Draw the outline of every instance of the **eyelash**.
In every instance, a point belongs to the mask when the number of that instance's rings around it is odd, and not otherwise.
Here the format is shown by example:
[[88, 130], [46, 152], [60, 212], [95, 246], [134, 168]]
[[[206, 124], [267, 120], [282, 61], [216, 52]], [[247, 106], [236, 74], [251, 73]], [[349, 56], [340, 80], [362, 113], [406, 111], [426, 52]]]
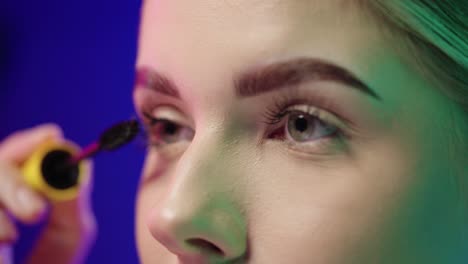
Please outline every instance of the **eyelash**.
[[321, 117], [321, 113], [328, 113], [333, 116], [334, 116], [343, 121], [344, 125], [337, 126], [341, 133], [345, 136], [349, 137], [350, 135], [344, 127], [345, 126], [350, 128], [354, 126], [351, 120], [345, 116], [336, 113], [333, 109], [340, 109], [332, 100], [316, 94], [313, 95], [305, 93], [301, 93], [297, 90], [293, 89], [288, 93], [273, 98], [273, 101], [267, 109], [264, 115], [265, 123], [272, 125], [279, 123], [286, 116], [291, 112], [290, 108], [299, 105], [304, 105], [308, 107], [303, 112], [312, 116], [325, 123], [329, 123]]
[[169, 145], [173, 142], [164, 142], [164, 139], [156, 138], [160, 136], [153, 131], [158, 125], [167, 125], [176, 126], [177, 130], [185, 128], [185, 127], [176, 122], [166, 118], [159, 118], [153, 117], [150, 113], [153, 111], [142, 110], [142, 120], [144, 129], [142, 135], [143, 133], [144, 141], [146, 147], [152, 147], [156, 149], [160, 149], [166, 145]]
[[[285, 128], [285, 119], [293, 112], [298, 110], [291, 110], [292, 107], [299, 105], [307, 107], [301, 112], [315, 119], [320, 123], [334, 128], [333, 133], [318, 139], [310, 143], [291, 142], [287, 144], [295, 149], [298, 145], [313, 144], [313, 148], [321, 150], [329, 146], [330, 141], [337, 143], [343, 143], [350, 138], [346, 125], [336, 124], [321, 115], [331, 115], [343, 120], [347, 123], [347, 119], [339, 116], [329, 109], [336, 109], [332, 102], [324, 98], [321, 98], [316, 95], [312, 97], [306, 94], [302, 95], [297, 93], [288, 93], [288, 94], [275, 97], [273, 102], [266, 110], [264, 114], [264, 123], [270, 126], [269, 131], [266, 136], [271, 139], [274, 132]], [[161, 119], [154, 117], [150, 114], [153, 111], [141, 111], [144, 116], [146, 145], [158, 148], [164, 145], [170, 145], [171, 142], [167, 143], [160, 139], [156, 140], [152, 139], [154, 133], [152, 131], [153, 127], [160, 123], [174, 125], [179, 129], [186, 129], [186, 127], [171, 120], [167, 119]], [[281, 137], [282, 141], [286, 141], [285, 137]], [[279, 123], [284, 123], [278, 128]], [[275, 129], [270, 128], [276, 126]], [[275, 137], [274, 139], [279, 139]]]
[[[329, 146], [330, 141], [341, 144], [339, 146], [345, 146], [344, 143], [351, 138], [351, 133], [347, 129], [351, 122], [346, 118], [334, 113], [335, 112], [329, 109], [335, 109], [337, 108], [332, 101], [329, 100], [316, 95], [300, 94], [297, 90], [281, 96], [275, 97], [271, 106], [266, 111], [264, 115], [264, 123], [270, 126], [276, 126], [276, 129], [269, 129], [266, 136], [269, 138], [278, 138], [274, 135], [279, 131], [283, 133], [288, 124], [285, 120], [292, 112], [300, 112], [313, 118], [322, 124], [334, 128], [334, 132], [322, 138], [319, 138], [311, 143], [317, 148], [321, 150]], [[339, 124], [335, 124], [326, 118], [322, 117], [322, 115], [330, 115], [344, 121]], [[305, 143], [291, 143], [287, 143], [293, 148]], [[306, 108], [300, 111], [292, 109], [296, 106], [303, 106]], [[285, 141], [285, 136], [284, 135], [279, 138]], [[277, 125], [281, 123], [281, 127]]]

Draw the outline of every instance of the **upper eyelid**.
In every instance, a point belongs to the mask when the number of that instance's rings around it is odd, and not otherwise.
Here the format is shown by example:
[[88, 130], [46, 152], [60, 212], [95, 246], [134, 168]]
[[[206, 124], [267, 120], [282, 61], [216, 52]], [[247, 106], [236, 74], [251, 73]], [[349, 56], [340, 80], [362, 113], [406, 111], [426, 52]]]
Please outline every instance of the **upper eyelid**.
[[148, 102], [143, 100], [137, 105], [136, 105], [138, 113], [144, 117], [145, 113], [147, 119], [164, 119], [183, 126], [187, 126], [193, 128], [195, 124], [190, 115], [187, 115], [183, 108], [178, 104], [174, 104], [173, 102], [164, 100], [151, 100], [147, 98]]
[[142, 111], [142, 115], [144, 119], [145, 119], [150, 123], [154, 123], [159, 120], [161, 120], [152, 116], [148, 112], [144, 111]]
[[[299, 111], [313, 116], [324, 122], [329, 123], [332, 125], [336, 126], [341, 129], [348, 129], [348, 126], [343, 122], [339, 120], [340, 118], [335, 116], [333, 113], [329, 113], [328, 111], [312, 105], [304, 104], [297, 104], [289, 106], [280, 113], [281, 117], [279, 118], [278, 122], [265, 122], [270, 125], [274, 125], [281, 121], [286, 115], [293, 111]], [[189, 126], [181, 122], [172, 118], [152, 116], [149, 111], [142, 110], [141, 114], [144, 120], [151, 125], [160, 121], [168, 121], [173, 123], [179, 126]]]
[[[316, 117], [322, 121], [326, 121], [328, 122], [332, 121], [334, 124], [337, 123], [336, 126], [343, 129], [348, 129], [348, 125], [344, 122], [340, 120], [340, 118], [333, 113], [330, 112], [324, 109], [310, 105], [302, 104], [296, 104], [286, 109], [286, 111], [294, 111], [294, 110], [303, 112], [311, 115]], [[297, 108], [300, 106], [303, 106], [307, 109], [301, 109]]]
[[134, 105], [136, 109], [136, 111], [140, 112], [145, 111], [151, 112], [151, 110], [157, 107], [164, 106], [169, 106], [174, 108], [178, 111], [185, 114], [187, 109], [185, 108], [184, 101], [150, 89], [141, 88], [139, 89], [134, 89], [133, 94]]
[[[270, 112], [278, 112], [278, 104], [284, 108], [280, 110], [293, 109], [297, 105], [309, 105], [312, 107], [329, 114], [339, 122], [334, 122], [341, 128], [347, 128], [354, 127], [354, 122], [345, 114], [340, 114], [344, 111], [343, 106], [338, 104], [336, 99], [328, 94], [322, 94], [319, 89], [315, 89], [312, 91], [309, 87], [303, 86], [295, 86], [294, 88], [287, 91], [282, 90], [272, 94], [263, 100], [265, 103], [265, 108], [259, 111], [263, 113]], [[159, 107], [167, 106], [175, 109], [182, 117], [181, 119], [163, 118], [178, 124], [196, 129], [196, 121], [180, 106], [181, 102], [175, 102], [174, 98], [168, 98], [160, 97], [158, 93], [152, 90], [140, 89], [136, 89], [135, 93], [138, 98], [136, 106], [140, 113], [145, 112], [153, 116], [152, 112]], [[274, 108], [276, 110], [269, 111]], [[268, 95], [266, 94], [261, 97]]]
[[347, 112], [345, 106], [339, 103], [339, 100], [331, 95], [322, 94], [315, 91], [311, 91], [307, 88], [303, 90], [299, 86], [287, 93], [281, 93], [274, 96], [272, 101], [276, 108], [281, 107], [285, 109], [298, 105], [308, 105], [319, 110], [321, 114], [322, 113], [327, 113], [331, 115], [335, 119], [345, 128], [353, 131], [357, 129], [357, 124], [354, 119], [353, 115]]

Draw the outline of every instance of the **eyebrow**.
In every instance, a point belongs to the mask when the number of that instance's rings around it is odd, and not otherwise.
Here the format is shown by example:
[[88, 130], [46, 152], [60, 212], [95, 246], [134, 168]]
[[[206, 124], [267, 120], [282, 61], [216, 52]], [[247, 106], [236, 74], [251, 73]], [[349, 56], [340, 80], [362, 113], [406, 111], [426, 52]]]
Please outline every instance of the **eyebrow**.
[[[340, 83], [360, 91], [378, 100], [382, 100], [379, 95], [362, 81], [356, 77], [349, 71], [342, 67], [323, 60], [312, 58], [300, 58], [292, 60], [270, 64], [266, 66], [251, 69], [237, 76], [234, 80], [234, 84], [236, 96], [240, 98], [250, 97], [277, 90], [298, 85], [305, 82], [322, 81], [332, 81]], [[176, 86], [171, 80], [155, 70], [147, 66], [138, 67], [136, 74], [135, 87], [145, 87], [166, 95], [180, 99], [180, 94]]]
[[362, 81], [356, 77], [350, 72], [344, 68], [319, 59], [309, 58], [299, 58], [288, 61], [276, 63], [250, 70], [242, 74], [234, 80], [236, 95], [239, 97], [246, 97], [255, 96], [264, 93], [288, 87], [296, 86], [302, 83], [317, 81], [332, 81], [337, 82], [358, 90], [376, 99], [381, 100], [379, 95]]
[[134, 89], [141, 87], [148, 88], [157, 92], [179, 99], [181, 99], [180, 94], [175, 84], [169, 79], [162, 74], [158, 72], [147, 66], [143, 66], [136, 69], [135, 82]]

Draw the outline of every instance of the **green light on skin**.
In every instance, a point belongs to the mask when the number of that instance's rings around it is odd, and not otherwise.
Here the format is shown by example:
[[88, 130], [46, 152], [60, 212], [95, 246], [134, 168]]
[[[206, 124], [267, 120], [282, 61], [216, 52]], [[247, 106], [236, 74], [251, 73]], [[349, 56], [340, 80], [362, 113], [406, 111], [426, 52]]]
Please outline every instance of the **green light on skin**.
[[416, 69], [410, 66], [393, 54], [384, 54], [375, 58], [364, 66], [369, 86], [377, 88], [383, 99], [383, 104], [374, 103], [375, 113], [380, 122], [382, 135], [393, 138], [401, 144], [401, 150], [408, 164], [407, 185], [385, 230], [386, 241], [382, 247], [389, 255], [398, 256], [401, 260], [391, 259], [396, 263], [406, 263], [411, 260], [415, 263], [458, 263], [456, 259], [466, 254], [467, 219], [466, 214], [466, 193], [460, 193], [463, 182], [467, 175], [466, 166], [459, 157], [463, 155], [453, 149], [459, 147], [453, 145], [454, 132], [463, 119], [463, 114], [450, 99], [445, 96]]

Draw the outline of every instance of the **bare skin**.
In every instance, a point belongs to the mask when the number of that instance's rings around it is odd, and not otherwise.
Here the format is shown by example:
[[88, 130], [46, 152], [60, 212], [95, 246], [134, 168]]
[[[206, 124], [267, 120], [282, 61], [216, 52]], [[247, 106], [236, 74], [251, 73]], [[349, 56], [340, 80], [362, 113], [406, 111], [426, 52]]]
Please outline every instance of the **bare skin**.
[[[449, 116], [461, 116], [461, 112], [452, 112], [453, 103], [439, 93], [396, 51], [394, 39], [388, 38], [372, 19], [350, 1], [149, 1], [144, 2], [137, 67], [163, 74], [177, 89], [180, 98], [168, 95], [145, 82], [137, 84], [134, 94], [136, 108], [150, 126], [150, 142], [158, 145], [149, 150], [139, 192], [136, 229], [139, 253], [142, 263], [456, 263], [453, 256], [460, 257], [462, 253], [462, 231], [466, 223], [459, 213], [460, 198], [454, 178], [462, 176], [451, 173], [450, 168], [462, 165], [446, 159], [446, 146]], [[328, 62], [346, 69], [370, 87], [381, 100], [339, 81], [313, 77], [298, 84], [250, 97], [240, 98], [235, 86], [237, 77], [254, 69], [261, 72], [276, 65], [312, 59]], [[264, 118], [278, 102], [285, 107], [276, 111], [299, 111], [314, 130], [308, 131], [298, 116], [289, 112], [271, 126]], [[178, 126], [180, 132], [161, 132], [163, 125], [155, 125], [157, 119], [168, 119]], [[336, 140], [324, 124], [343, 128], [349, 136]], [[318, 123], [313, 114], [320, 116], [323, 123]], [[278, 128], [283, 137], [271, 132]]]
[[[292, 1], [146, 0], [143, 5], [138, 57], [136, 65], [139, 77], [134, 92], [135, 107], [146, 124], [150, 143], [137, 199], [136, 228], [137, 245], [141, 262], [169, 264], [240, 263], [258, 264], [271, 263], [320, 264], [349, 263], [460, 263], [467, 246], [464, 240], [467, 225], [458, 178], [466, 175], [463, 161], [450, 153], [449, 139], [455, 125], [448, 120], [462, 120], [462, 113], [413, 67], [407, 54], [398, 53], [398, 38], [391, 37], [352, 1]], [[19, 146], [30, 136], [39, 142], [49, 135], [60, 137], [59, 129], [30, 130], [18, 140], [9, 137], [0, 147], [0, 181], [20, 183], [17, 168], [33, 148], [32, 142], [20, 155], [7, 145]], [[46, 207], [46, 202], [35, 196], [36, 210], [18, 212], [8, 201], [10, 195], [0, 194], [1, 212], [10, 211], [20, 220], [34, 222]], [[85, 240], [77, 236], [58, 264], [75, 261]], [[46, 260], [55, 240], [45, 239], [40, 242], [35, 261]], [[9, 246], [17, 235], [12, 232], [0, 235], [0, 245]], [[90, 210], [70, 212], [74, 219], [89, 219]], [[61, 238], [70, 225], [48, 233]], [[10, 221], [3, 221], [1, 230], [14, 230]], [[3, 192], [15, 192], [16, 188], [3, 188]], [[264, 91], [253, 94], [261, 86]], [[56, 222], [53, 213], [49, 221]], [[285, 76], [295, 77], [284, 81]]]

